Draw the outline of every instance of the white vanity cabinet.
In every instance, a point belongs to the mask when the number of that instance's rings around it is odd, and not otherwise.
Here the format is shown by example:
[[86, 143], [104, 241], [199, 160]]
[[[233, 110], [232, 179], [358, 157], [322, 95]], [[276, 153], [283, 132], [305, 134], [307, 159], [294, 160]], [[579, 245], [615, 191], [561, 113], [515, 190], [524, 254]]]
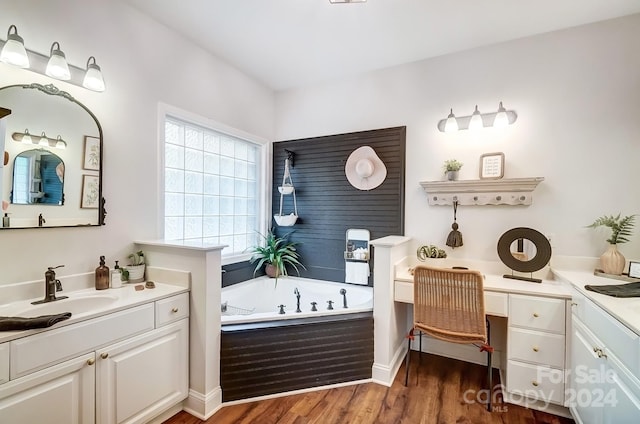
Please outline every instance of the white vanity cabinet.
[[571, 367], [570, 374], [571, 388], [568, 392], [568, 403], [573, 416], [578, 424], [590, 424], [609, 423], [616, 424], [637, 423], [640, 415], [640, 382], [638, 376], [640, 337], [613, 317], [606, 311], [577, 291], [573, 294], [572, 311]]
[[8, 342], [0, 344], [0, 385], [9, 381], [9, 354], [10, 344]]
[[509, 313], [506, 380], [506, 389], [508, 393], [558, 405], [563, 405], [565, 401], [564, 370], [565, 366], [566, 308], [566, 299], [513, 294], [509, 294]]
[[0, 423], [70, 423], [87, 424], [144, 423], [188, 397], [188, 370], [189, 296], [187, 292], [65, 326], [22, 337], [0, 345], [0, 373], [4, 346], [9, 344], [10, 381], [0, 385]]

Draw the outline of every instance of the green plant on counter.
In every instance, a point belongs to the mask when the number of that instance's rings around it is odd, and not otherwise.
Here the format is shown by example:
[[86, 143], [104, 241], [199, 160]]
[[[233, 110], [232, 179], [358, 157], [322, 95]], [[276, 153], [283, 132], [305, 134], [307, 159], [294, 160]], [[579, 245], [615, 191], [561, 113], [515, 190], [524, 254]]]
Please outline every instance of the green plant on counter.
[[132, 266], [145, 264], [145, 259], [144, 254], [142, 250], [133, 253], [127, 256], [131, 260], [129, 265], [134, 265]]
[[601, 226], [605, 226], [611, 228], [611, 236], [606, 241], [610, 244], [614, 245], [628, 242], [634, 227], [635, 214], [622, 217], [620, 213], [614, 217], [613, 215], [609, 216], [605, 215], [597, 219], [590, 225], [586, 228], [595, 228]]
[[444, 173], [452, 171], [459, 171], [463, 165], [464, 164], [455, 159], [450, 159], [445, 161], [443, 166], [444, 170]]
[[427, 246], [422, 246], [417, 249], [417, 256], [420, 261], [424, 261], [428, 258], [445, 258], [448, 256], [444, 250], [437, 247], [433, 245], [429, 245]]

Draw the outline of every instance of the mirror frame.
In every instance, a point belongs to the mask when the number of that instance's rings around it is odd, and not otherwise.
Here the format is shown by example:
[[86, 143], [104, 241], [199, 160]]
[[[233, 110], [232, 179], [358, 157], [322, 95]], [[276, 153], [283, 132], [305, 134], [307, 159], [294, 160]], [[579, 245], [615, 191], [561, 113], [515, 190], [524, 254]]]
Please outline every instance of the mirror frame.
[[[541, 233], [534, 229], [523, 227], [519, 227], [508, 230], [500, 237], [497, 244], [497, 249], [498, 255], [504, 264], [514, 271], [531, 273], [539, 270], [545, 267], [550, 261], [552, 250], [548, 239]], [[511, 253], [511, 246], [514, 241], [521, 238], [529, 240], [535, 245], [536, 251], [536, 255], [528, 261], [522, 261], [514, 257]], [[524, 277], [519, 277], [516, 279], [522, 279], [529, 281], [542, 282], [537, 279], [531, 279]], [[513, 278], [515, 277], [505, 275], [504, 278]]]
[[98, 219], [98, 224], [46, 226], [44, 227], [10, 227], [2, 229], [20, 229], [43, 228], [60, 228], [92, 227], [105, 225], [106, 212], [105, 205], [105, 200], [103, 196], [103, 189], [102, 185], [103, 177], [103, 131], [100, 123], [94, 113], [82, 103], [78, 101], [66, 91], [62, 91], [52, 84], [42, 85], [35, 82], [30, 84], [17, 84], [0, 87], [0, 91], [11, 88], [36, 89], [47, 95], [58, 96], [78, 105], [87, 113], [89, 114], [94, 121], [98, 129], [100, 144], [100, 149], [99, 156], [100, 166], [98, 171], [99, 183], [99, 192]]

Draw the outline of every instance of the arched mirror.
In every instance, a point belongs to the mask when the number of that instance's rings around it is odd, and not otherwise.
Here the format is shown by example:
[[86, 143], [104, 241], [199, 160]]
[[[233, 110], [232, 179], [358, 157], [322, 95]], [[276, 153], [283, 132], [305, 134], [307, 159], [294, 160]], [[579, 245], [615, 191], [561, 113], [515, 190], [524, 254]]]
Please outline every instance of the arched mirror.
[[10, 219], [10, 228], [30, 228], [39, 226], [39, 214], [43, 216], [46, 227], [92, 226], [104, 225], [105, 214], [102, 193], [102, 148], [103, 136], [101, 126], [93, 113], [70, 95], [52, 85], [29, 84], [0, 87], [0, 107], [12, 112], [0, 120], [0, 146], [8, 160], [0, 174], [0, 185], [3, 203], [3, 214], [8, 212]]
[[64, 202], [64, 175], [65, 165], [61, 158], [55, 154], [45, 149], [34, 149], [19, 153], [14, 159], [12, 192], [11, 193], [11, 203], [24, 205], [33, 204], [62, 206]]
[[[514, 271], [531, 274], [543, 268], [548, 264], [551, 257], [551, 247], [547, 238], [541, 233], [533, 229], [524, 227], [517, 227], [509, 230], [502, 235], [498, 241], [497, 248], [498, 255], [504, 264]], [[540, 283], [542, 279], [507, 274], [502, 277]]]

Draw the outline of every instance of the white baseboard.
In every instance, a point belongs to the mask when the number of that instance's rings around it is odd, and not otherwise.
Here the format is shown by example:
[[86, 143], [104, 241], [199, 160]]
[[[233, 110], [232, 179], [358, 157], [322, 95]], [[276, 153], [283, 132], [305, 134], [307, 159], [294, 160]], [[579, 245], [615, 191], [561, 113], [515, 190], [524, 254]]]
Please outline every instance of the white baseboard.
[[222, 407], [222, 392], [220, 387], [217, 387], [206, 395], [204, 395], [191, 389], [189, 390], [189, 394], [186, 400], [185, 399], [183, 410], [202, 420], [206, 420], [209, 418]]
[[405, 343], [401, 343], [397, 348], [393, 356], [391, 363], [387, 365], [378, 363], [374, 363], [372, 367], [372, 381], [379, 384], [389, 387], [391, 386], [400, 367], [405, 357], [407, 350]]

